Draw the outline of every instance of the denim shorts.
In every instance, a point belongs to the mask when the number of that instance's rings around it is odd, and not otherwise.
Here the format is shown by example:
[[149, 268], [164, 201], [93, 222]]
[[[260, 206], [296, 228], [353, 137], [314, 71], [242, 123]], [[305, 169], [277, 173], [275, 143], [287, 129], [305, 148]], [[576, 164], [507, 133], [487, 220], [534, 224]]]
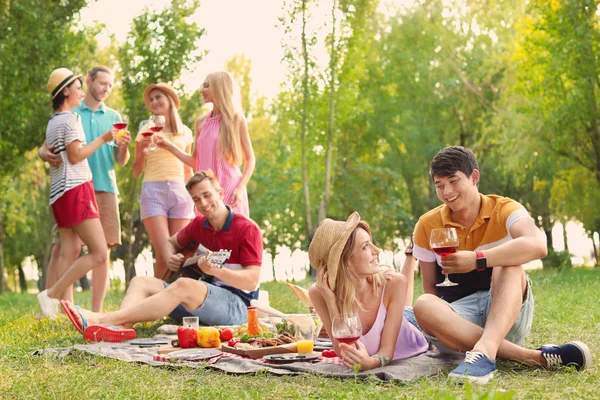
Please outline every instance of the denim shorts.
[[[492, 299], [492, 289], [485, 291], [479, 291], [456, 301], [448, 304], [458, 315], [483, 328], [486, 324]], [[525, 299], [522, 303], [519, 315], [513, 326], [505, 338], [507, 340], [518, 345], [522, 345], [524, 341], [529, 334], [532, 326], [534, 311], [534, 298], [532, 292], [532, 282], [527, 275], [527, 285]], [[448, 348], [432, 336], [425, 334], [425, 337], [443, 353], [456, 353]], [[421, 330], [416, 320], [412, 307], [405, 308], [404, 315], [407, 319]]]
[[[182, 318], [188, 316], [195, 316], [199, 317], [200, 325], [239, 325], [247, 322], [247, 307], [240, 297], [226, 289], [209, 283], [203, 282], [207, 287], [208, 292], [204, 303], [198, 308], [190, 312], [185, 309], [182, 305], [179, 305], [168, 315], [177, 321], [181, 322]], [[169, 283], [164, 282], [165, 287], [169, 287]]]
[[194, 215], [193, 210], [194, 204], [182, 181], [158, 181], [154, 182], [144, 182], [140, 198], [140, 211], [142, 220], [150, 217], [159, 216], [165, 216], [171, 219], [193, 219]]

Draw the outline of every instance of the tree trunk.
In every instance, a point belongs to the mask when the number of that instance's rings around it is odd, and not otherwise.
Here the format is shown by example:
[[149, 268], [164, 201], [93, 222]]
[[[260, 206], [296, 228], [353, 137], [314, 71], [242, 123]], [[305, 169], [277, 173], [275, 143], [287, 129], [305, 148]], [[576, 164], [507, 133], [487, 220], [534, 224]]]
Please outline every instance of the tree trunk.
[[594, 231], [592, 231], [590, 235], [590, 236], [592, 243], [594, 257], [595, 263], [595, 267], [600, 267], [600, 262], [598, 258], [598, 250], [594, 237]]
[[[136, 276], [135, 267], [135, 258], [137, 258], [137, 253], [134, 259], [134, 247], [136, 244], [138, 237], [137, 230], [134, 235], [135, 222], [134, 220], [135, 210], [135, 199], [131, 203], [131, 208], [129, 214], [129, 218], [125, 243], [127, 247], [124, 258], [124, 265], [125, 273], [126, 287], [127, 289], [132, 278]], [[133, 186], [133, 193], [137, 193], [138, 181], [137, 178]], [[134, 238], [133, 244], [131, 241], [133, 236]]]
[[46, 287], [47, 273], [48, 264], [51, 257], [52, 248], [52, 244], [51, 242], [40, 251], [40, 255], [36, 259], [38, 266], [38, 287], [39, 291], [43, 291]]
[[3, 215], [0, 209], [0, 293], [3, 293], [7, 288], [7, 284], [5, 280], [5, 265], [3, 247], [5, 235], [4, 234], [3, 219]]
[[568, 234], [566, 229], [567, 223], [566, 219], [562, 224], [563, 230], [563, 232], [564, 250], [566, 253], [570, 253], [568, 243]]
[[333, 144], [332, 143], [333, 139], [335, 107], [334, 97], [335, 95], [335, 74], [336, 62], [335, 39], [335, 28], [336, 24], [335, 13], [337, 4], [337, 0], [334, 0], [332, 7], [332, 30], [331, 49], [330, 72], [329, 114], [329, 125], [327, 135], [327, 148], [325, 172], [325, 183], [323, 197], [320, 204], [317, 225], [327, 216], [327, 212], [330, 195], [331, 169]]
[[87, 279], [87, 275], [83, 275], [79, 280], [80, 285], [83, 291], [87, 291], [90, 290], [90, 283], [88, 277]]
[[553, 246], [553, 242], [552, 233], [551, 229], [547, 229], [545, 226], [544, 229], [543, 229], [546, 236], [547, 248], [549, 251], [553, 251], [554, 250]]
[[306, 143], [308, 104], [309, 104], [308, 81], [308, 57], [306, 33], [306, 24], [307, 20], [306, 13], [306, 0], [302, 0], [302, 30], [301, 37], [303, 54], [304, 68], [302, 83], [303, 89], [303, 105], [301, 125], [301, 142], [303, 190], [305, 206], [305, 213], [307, 237], [308, 241], [312, 240], [313, 233], [310, 199], [310, 192], [308, 178], [308, 169]]
[[21, 294], [22, 293], [27, 293], [27, 284], [24, 272], [22, 267], [20, 263], [17, 268], [18, 269], [19, 285]]
[[275, 252], [273, 251], [269, 251], [270, 256], [271, 254], [272, 260], [272, 267], [273, 281], [276, 282], [277, 282], [276, 274], [275, 257]]

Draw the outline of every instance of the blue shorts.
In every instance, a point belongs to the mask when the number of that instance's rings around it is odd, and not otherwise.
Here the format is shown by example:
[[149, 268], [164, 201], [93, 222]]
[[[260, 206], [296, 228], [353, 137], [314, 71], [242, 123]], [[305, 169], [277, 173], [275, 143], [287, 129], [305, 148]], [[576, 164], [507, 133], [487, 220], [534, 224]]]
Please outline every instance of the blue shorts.
[[[199, 317], [200, 325], [239, 325], [247, 322], [247, 307], [240, 297], [226, 289], [209, 283], [203, 282], [207, 287], [208, 292], [204, 303], [198, 308], [190, 312], [185, 309], [182, 305], [179, 305], [168, 315], [177, 321], [181, 322], [183, 317], [190, 316], [195, 316]], [[164, 282], [165, 287], [169, 287], [169, 283]]]
[[140, 211], [142, 220], [150, 217], [159, 216], [165, 216], [170, 219], [194, 219], [194, 213], [193, 211], [194, 203], [185, 187], [184, 183], [180, 181], [158, 181], [154, 182], [144, 182], [140, 198]]
[[[456, 301], [452, 303], [447, 303], [458, 315], [483, 328], [486, 324], [492, 299], [492, 289], [485, 291], [479, 291]], [[522, 304], [518, 318], [505, 338], [507, 340], [521, 346], [530, 332], [532, 324], [534, 311], [534, 300], [532, 292], [532, 282], [527, 275], [527, 285], [525, 299]], [[424, 333], [425, 337], [443, 353], [454, 353], [456, 352], [448, 348], [434, 337]], [[421, 330], [416, 320], [412, 307], [405, 308], [404, 315], [407, 319]]]

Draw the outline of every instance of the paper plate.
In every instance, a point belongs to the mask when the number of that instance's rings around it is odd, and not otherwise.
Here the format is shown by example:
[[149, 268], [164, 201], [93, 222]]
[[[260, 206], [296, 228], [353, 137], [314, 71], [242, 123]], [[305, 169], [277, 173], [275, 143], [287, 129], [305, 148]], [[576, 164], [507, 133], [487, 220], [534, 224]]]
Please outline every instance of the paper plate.
[[167, 358], [173, 360], [177, 360], [198, 361], [212, 358], [221, 354], [221, 350], [216, 348], [191, 348], [172, 352], [167, 354]]
[[277, 354], [265, 355], [263, 358], [268, 361], [280, 363], [287, 363], [308, 361], [312, 361], [318, 359], [322, 354], [315, 352], [311, 353], [297, 353], [281, 354]]

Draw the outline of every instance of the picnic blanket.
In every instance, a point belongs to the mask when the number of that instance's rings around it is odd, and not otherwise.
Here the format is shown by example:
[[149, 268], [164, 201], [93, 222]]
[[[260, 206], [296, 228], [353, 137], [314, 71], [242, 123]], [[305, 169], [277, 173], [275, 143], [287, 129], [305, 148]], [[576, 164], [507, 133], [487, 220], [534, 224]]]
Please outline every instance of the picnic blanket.
[[121, 343], [99, 343], [76, 345], [66, 348], [37, 350], [34, 354], [45, 354], [52, 353], [62, 357], [68, 356], [73, 350], [81, 351], [100, 356], [117, 359], [128, 362], [138, 362], [156, 366], [169, 366], [174, 367], [187, 366], [193, 368], [207, 368], [221, 371], [232, 374], [245, 374], [263, 371], [278, 375], [288, 375], [308, 373], [331, 377], [346, 378], [374, 378], [384, 381], [409, 381], [423, 377], [436, 375], [441, 369], [455, 367], [461, 359], [446, 356], [436, 352], [429, 352], [407, 360], [397, 360], [384, 367], [362, 372], [355, 376], [353, 371], [342, 364], [340, 358], [328, 358], [320, 357], [316, 362], [296, 362], [285, 364], [274, 364], [262, 359], [254, 360], [224, 352], [220, 355], [205, 362], [197, 362], [183, 361], [175, 363], [164, 361], [165, 358], [157, 357], [157, 347], [140, 347], [123, 342]]

